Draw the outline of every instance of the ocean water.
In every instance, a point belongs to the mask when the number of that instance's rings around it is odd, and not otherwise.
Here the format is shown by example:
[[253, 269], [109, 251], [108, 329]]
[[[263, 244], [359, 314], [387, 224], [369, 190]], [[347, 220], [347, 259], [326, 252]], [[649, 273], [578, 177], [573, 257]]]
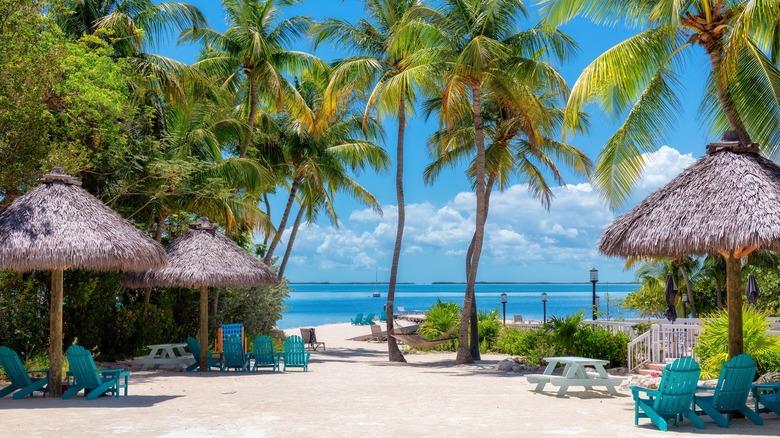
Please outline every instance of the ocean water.
[[[281, 329], [333, 323], [348, 322], [358, 313], [379, 315], [386, 303], [387, 284], [293, 284], [289, 287], [293, 290], [285, 303], [288, 308], [277, 325]], [[499, 318], [503, 317], [500, 293], [507, 293], [506, 315], [509, 322], [516, 313], [522, 315], [524, 319], [543, 319], [542, 291], [547, 293], [547, 316], [565, 316], [585, 309], [586, 319], [591, 317], [592, 283], [570, 284], [484, 284], [476, 285], [477, 308], [481, 311], [499, 309]], [[396, 286], [395, 307], [402, 306], [407, 310], [426, 310], [436, 303], [437, 298], [462, 305], [466, 284], [400, 284]], [[599, 311], [608, 313], [599, 318], [628, 318], [634, 315], [621, 307], [619, 303], [628, 293], [638, 289], [639, 284], [619, 284], [597, 283], [597, 294], [600, 298]], [[381, 294], [380, 298], [371, 297], [376, 288]]]

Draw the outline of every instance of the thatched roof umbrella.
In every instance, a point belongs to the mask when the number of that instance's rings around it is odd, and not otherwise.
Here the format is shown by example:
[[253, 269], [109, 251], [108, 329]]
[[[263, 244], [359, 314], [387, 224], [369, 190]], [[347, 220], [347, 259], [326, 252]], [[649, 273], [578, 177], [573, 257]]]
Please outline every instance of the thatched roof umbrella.
[[707, 155], [698, 160], [665, 185], [650, 195], [629, 212], [619, 217], [605, 230], [599, 243], [599, 250], [606, 255], [620, 256], [677, 257], [692, 254], [721, 254], [726, 258], [727, 272], [727, 297], [729, 320], [729, 355], [732, 357], [743, 352], [742, 313], [742, 289], [740, 285], [740, 260], [756, 249], [771, 250], [780, 249], [780, 166], [759, 155], [759, 149], [753, 145], [744, 148], [738, 141], [724, 141], [707, 145]]
[[143, 234], [135, 227], [82, 188], [79, 180], [66, 174], [62, 168], [55, 167], [50, 174], [45, 175], [39, 180], [42, 184], [15, 200], [0, 214], [0, 268], [20, 271], [43, 270], [52, 270], [50, 308], [50, 353], [49, 394], [53, 397], [61, 396], [63, 271], [70, 268], [109, 271], [149, 269], [164, 266], [166, 262], [166, 255], [161, 245]]
[[217, 287], [240, 286], [247, 287], [278, 284], [279, 280], [276, 274], [268, 267], [247, 251], [219, 232], [216, 225], [212, 225], [207, 218], [200, 218], [197, 222], [190, 225], [190, 230], [167, 246], [168, 265], [161, 269], [142, 272], [126, 273], [121, 280], [126, 287], [145, 287], [152, 286], [200, 288], [200, 343], [199, 362], [201, 371], [208, 371], [208, 286]]

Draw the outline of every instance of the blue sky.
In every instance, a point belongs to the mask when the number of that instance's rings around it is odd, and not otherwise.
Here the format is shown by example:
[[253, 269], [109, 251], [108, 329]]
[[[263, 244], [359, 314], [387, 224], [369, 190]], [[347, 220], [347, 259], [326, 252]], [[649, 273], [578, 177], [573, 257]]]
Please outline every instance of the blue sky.
[[[566, 174], [567, 187], [556, 187], [551, 209], [547, 213], [519, 183], [492, 197], [484, 249], [478, 281], [567, 282], [587, 281], [590, 267], [599, 268], [601, 282], [634, 281], [633, 272], [623, 270], [623, 260], [603, 257], [595, 250], [601, 231], [621, 212], [611, 212], [602, 202], [586, 180]], [[426, 186], [422, 179], [422, 170], [430, 160], [425, 147], [427, 136], [436, 129], [436, 121], [415, 117], [409, 124], [407, 132], [405, 178], [407, 222], [398, 280], [402, 282], [464, 281], [465, 252], [473, 232], [474, 197], [461, 169], [446, 171], [433, 186]], [[388, 279], [395, 233], [396, 207], [393, 170], [382, 175], [360, 174], [357, 179], [381, 202], [384, 213], [381, 217], [342, 195], [335, 201], [341, 225], [337, 229], [327, 222], [302, 226], [297, 236], [291, 260], [285, 274], [292, 282], [313, 281], [373, 281], [377, 270], [380, 283]], [[699, 52], [691, 56], [680, 81], [686, 85], [679, 92], [684, 105], [678, 126], [650, 157], [642, 178], [633, 196], [636, 201], [649, 194], [703, 154], [706, 143], [714, 140], [696, 114], [707, 70], [706, 58]], [[571, 86], [584, 68], [598, 55], [633, 33], [631, 29], [600, 27], [583, 20], [576, 20], [562, 28], [580, 45], [580, 53], [568, 63], [557, 67]], [[287, 9], [286, 16], [305, 15], [318, 19], [330, 16], [353, 22], [363, 16], [362, 2], [356, 0], [307, 0]], [[622, 120], [610, 119], [595, 108], [589, 108], [592, 124], [589, 134], [568, 140], [595, 160], [600, 148]], [[189, 0], [204, 12], [212, 28], [224, 31], [225, 22], [221, 4], [215, 0]], [[195, 57], [195, 48], [167, 44], [159, 48], [159, 53], [190, 63]], [[396, 120], [387, 119], [383, 121], [387, 134], [384, 144], [394, 161]], [[320, 47], [315, 54], [328, 61], [347, 55], [336, 47]], [[278, 225], [286, 192], [272, 204], [272, 219]], [[521, 28], [531, 27], [537, 20], [533, 6], [529, 18], [520, 24]], [[314, 51], [309, 42], [298, 42], [290, 48], [297, 50]], [[282, 245], [286, 243], [289, 231], [284, 232]], [[285, 247], [279, 247], [276, 254], [283, 255]]]

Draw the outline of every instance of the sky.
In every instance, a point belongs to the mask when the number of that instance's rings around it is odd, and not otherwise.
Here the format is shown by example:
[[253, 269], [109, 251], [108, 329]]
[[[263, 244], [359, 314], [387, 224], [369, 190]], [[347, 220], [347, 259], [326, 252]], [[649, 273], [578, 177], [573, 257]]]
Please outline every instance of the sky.
[[[635, 281], [634, 273], [623, 269], [624, 260], [601, 256], [596, 248], [602, 230], [617, 217], [703, 155], [707, 143], [715, 140], [697, 114], [707, 70], [707, 61], [702, 51], [694, 52], [679, 79], [686, 86], [678, 90], [683, 105], [677, 129], [647, 157], [645, 169], [630, 201], [620, 211], [610, 211], [586, 179], [564, 172], [566, 186], [555, 187], [551, 209], [547, 211], [531, 197], [525, 186], [515, 183], [502, 193], [494, 192], [486, 228], [485, 243], [479, 269], [478, 282], [588, 282], [590, 268], [599, 268], [601, 282]], [[437, 127], [437, 121], [414, 116], [407, 127], [405, 166], [406, 223], [398, 282], [430, 283], [438, 281], [465, 282], [465, 253], [474, 230], [475, 198], [461, 168], [444, 171], [438, 181], [429, 186], [423, 182], [422, 171], [431, 160], [425, 147], [427, 138]], [[301, 224], [285, 276], [292, 282], [359, 282], [388, 281], [396, 229], [397, 211], [394, 168], [386, 173], [357, 175], [357, 180], [378, 199], [384, 212], [381, 216], [343, 195], [337, 196], [335, 205], [339, 220], [338, 228], [324, 220], [317, 224]], [[556, 66], [571, 87], [583, 68], [604, 51], [637, 31], [620, 27], [601, 27], [577, 18], [562, 28], [580, 47], [579, 54], [567, 63]], [[303, 15], [318, 19], [334, 17], [353, 22], [363, 17], [362, 1], [356, 0], [306, 0], [285, 10], [285, 17]], [[588, 107], [592, 125], [587, 135], [567, 139], [595, 161], [600, 149], [622, 120], [608, 117], [595, 107]], [[212, 28], [223, 32], [226, 27], [222, 5], [215, 0], [189, 0], [204, 12]], [[338, 47], [321, 46], [315, 51], [310, 42], [303, 41], [292, 44], [291, 49], [312, 52], [327, 62], [349, 55]], [[188, 63], [195, 61], [196, 48], [167, 42], [161, 45], [156, 52]], [[395, 164], [396, 119], [384, 119], [386, 134], [383, 144]], [[287, 194], [282, 190], [272, 202], [271, 216], [275, 225], [279, 223]], [[536, 8], [530, 7], [529, 18], [520, 23], [521, 30], [533, 26], [538, 20]], [[290, 231], [285, 229], [277, 255], [283, 256]]]

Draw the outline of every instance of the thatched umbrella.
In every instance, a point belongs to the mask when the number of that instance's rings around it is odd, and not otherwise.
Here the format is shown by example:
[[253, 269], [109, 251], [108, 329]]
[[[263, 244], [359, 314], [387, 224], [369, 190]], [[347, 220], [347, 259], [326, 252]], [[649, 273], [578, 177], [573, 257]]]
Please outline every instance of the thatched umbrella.
[[151, 286], [200, 288], [200, 350], [199, 355], [200, 370], [208, 371], [208, 286], [217, 287], [240, 286], [247, 287], [278, 284], [279, 280], [276, 274], [268, 267], [247, 251], [219, 232], [216, 225], [212, 225], [207, 218], [200, 218], [197, 222], [190, 225], [190, 230], [167, 246], [168, 265], [161, 269], [142, 272], [125, 273], [121, 283], [128, 287], [146, 287]]
[[742, 314], [742, 290], [740, 284], [740, 260], [756, 249], [771, 250], [780, 249], [780, 167], [771, 161], [760, 156], [759, 149], [753, 145], [746, 147], [724, 135], [724, 141], [708, 144], [707, 155], [698, 160], [661, 188], [650, 195], [629, 212], [619, 217], [604, 231], [598, 247], [603, 254], [617, 256], [678, 257], [693, 254], [721, 254], [726, 258], [727, 272], [727, 297], [729, 320], [729, 355], [732, 357], [743, 352]]
[[149, 269], [164, 266], [167, 260], [162, 245], [143, 235], [139, 230], [80, 187], [81, 181], [66, 174], [62, 168], [55, 167], [50, 174], [45, 175], [39, 180], [42, 184], [15, 200], [0, 214], [0, 268], [22, 271], [41, 270], [52, 270], [50, 306], [50, 353], [49, 394], [53, 397], [61, 396], [63, 271], [70, 268], [106, 271]]

